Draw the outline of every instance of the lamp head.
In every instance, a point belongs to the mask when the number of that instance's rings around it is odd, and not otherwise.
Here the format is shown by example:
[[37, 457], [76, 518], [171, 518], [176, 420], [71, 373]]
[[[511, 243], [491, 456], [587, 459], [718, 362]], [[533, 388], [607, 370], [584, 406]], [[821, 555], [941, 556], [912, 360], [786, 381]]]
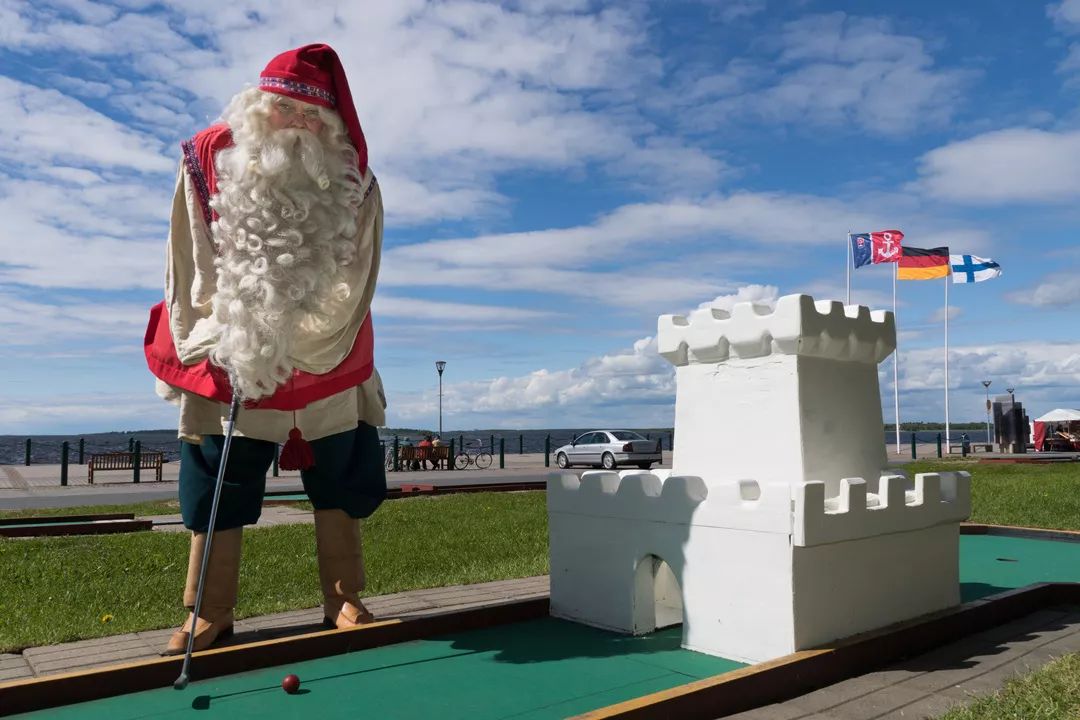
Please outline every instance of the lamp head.
[[981, 382], [983, 383], [984, 388], [988, 388], [991, 384], [993, 382], [989, 380], [985, 380]]
[[446, 365], [446, 361], [442, 361], [440, 360], [435, 363], [438, 372], [441, 377], [443, 372]]
[[1013, 394], [1014, 390], [1014, 388], [1013, 387], [1010, 387], [1006, 388], [1006, 390], [1010, 395]]

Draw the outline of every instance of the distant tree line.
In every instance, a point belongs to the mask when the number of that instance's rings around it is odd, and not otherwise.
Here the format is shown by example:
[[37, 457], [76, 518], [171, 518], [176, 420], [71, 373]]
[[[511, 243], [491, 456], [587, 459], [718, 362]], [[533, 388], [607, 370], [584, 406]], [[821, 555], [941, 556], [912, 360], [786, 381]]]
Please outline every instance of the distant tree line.
[[[945, 424], [938, 422], [923, 422], [902, 422], [899, 427], [903, 431], [914, 431], [945, 430]], [[950, 423], [950, 429], [985, 429], [985, 422], [967, 422], [965, 423]], [[895, 431], [895, 424], [886, 423], [884, 427], [886, 431]]]

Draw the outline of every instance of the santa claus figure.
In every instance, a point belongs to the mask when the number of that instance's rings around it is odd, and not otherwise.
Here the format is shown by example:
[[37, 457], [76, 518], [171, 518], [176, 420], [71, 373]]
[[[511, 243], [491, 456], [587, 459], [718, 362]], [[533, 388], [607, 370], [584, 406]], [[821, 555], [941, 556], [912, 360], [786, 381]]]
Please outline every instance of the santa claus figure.
[[382, 203], [346, 78], [336, 53], [327, 45], [309, 45], [277, 55], [262, 72], [258, 84], [235, 95], [216, 124], [184, 143], [171, 214], [164, 302], [153, 308], [144, 348], [159, 394], [178, 405], [181, 448], [179, 495], [183, 519], [192, 536], [184, 605], [193, 611], [230, 403], [234, 393], [244, 402], [235, 422], [208, 559], [202, 605], [170, 639], [165, 654], [183, 654], [192, 631], [197, 651], [232, 633], [240, 564], [242, 527], [259, 519], [267, 473], [282, 442], [281, 467], [300, 470], [304, 488], [314, 506], [316, 543], [326, 625], [340, 629], [372, 621], [358, 595], [365, 585], [359, 523], [385, 499], [386, 486], [377, 428], [385, 422], [385, 397], [374, 364], [370, 307], [378, 273], [382, 234]]

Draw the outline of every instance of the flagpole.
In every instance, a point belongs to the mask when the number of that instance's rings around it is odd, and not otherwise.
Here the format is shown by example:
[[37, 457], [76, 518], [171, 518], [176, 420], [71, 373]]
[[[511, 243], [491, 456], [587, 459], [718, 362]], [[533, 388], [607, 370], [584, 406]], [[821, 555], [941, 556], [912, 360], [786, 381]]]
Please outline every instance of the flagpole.
[[845, 305], [851, 305], [851, 267], [853, 263], [851, 241], [851, 233], [849, 229], [847, 234], [846, 251], [845, 255], [846, 257], [846, 300]]
[[900, 345], [899, 338], [900, 334], [899, 329], [897, 311], [897, 284], [898, 262], [891, 263], [894, 269], [892, 280], [894, 324], [896, 331], [896, 348], [894, 352], [894, 408], [896, 453], [899, 455], [901, 451], [900, 428], [900, 416], [898, 394], [898, 368]]
[[950, 426], [949, 409], [949, 348], [948, 341], [949, 337], [948, 333], [949, 325], [949, 303], [948, 299], [951, 277], [947, 274], [945, 277], [945, 405], [946, 447], [947, 451], [951, 452]]

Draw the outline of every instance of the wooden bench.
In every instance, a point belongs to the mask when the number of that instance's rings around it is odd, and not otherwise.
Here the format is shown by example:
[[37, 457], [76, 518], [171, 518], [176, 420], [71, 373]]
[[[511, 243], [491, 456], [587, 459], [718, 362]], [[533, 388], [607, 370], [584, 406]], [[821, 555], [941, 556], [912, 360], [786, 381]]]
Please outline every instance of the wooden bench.
[[[974, 443], [968, 442], [968, 452], [973, 454], [980, 448], [985, 452], [992, 452], [992, 444], [982, 443]], [[950, 454], [957, 453], [963, 454], [963, 442], [957, 442], [951, 445], [948, 450]]]
[[[100, 454], [91, 454], [88, 464], [88, 484], [93, 484], [95, 471], [134, 470], [135, 466], [135, 453], [120, 451]], [[158, 451], [142, 451], [140, 455], [139, 469], [152, 469], [156, 471], [156, 481], [160, 482], [162, 478], [162, 471], [164, 459], [164, 452]]]
[[435, 461], [441, 468], [444, 461], [449, 461], [450, 457], [450, 448], [447, 444], [438, 446], [403, 446], [399, 448], [399, 467], [404, 469], [408, 463], [415, 461], [419, 463], [420, 470], [426, 469], [424, 465], [424, 461]]

